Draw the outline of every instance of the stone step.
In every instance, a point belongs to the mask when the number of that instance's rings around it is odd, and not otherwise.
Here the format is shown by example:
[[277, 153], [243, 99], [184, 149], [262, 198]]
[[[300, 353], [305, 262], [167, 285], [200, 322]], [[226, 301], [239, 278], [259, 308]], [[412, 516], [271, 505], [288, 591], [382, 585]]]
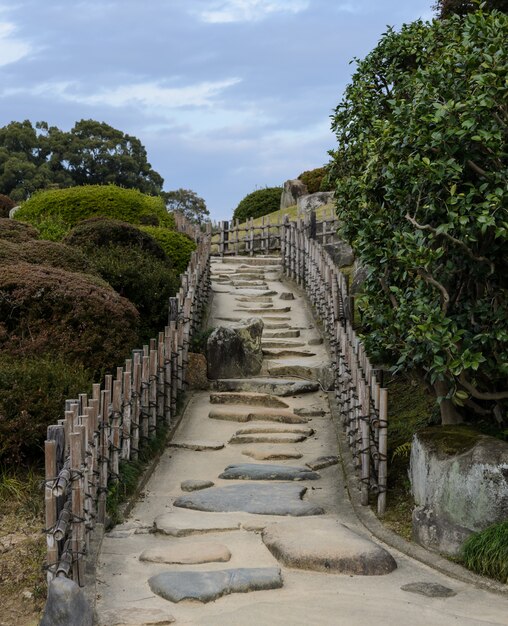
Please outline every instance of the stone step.
[[288, 567], [336, 574], [357, 575], [379, 575], [391, 573], [398, 565], [387, 551], [370, 540], [356, 534], [336, 519], [310, 519], [304, 526], [293, 521], [273, 524], [266, 527], [262, 534], [263, 542], [277, 559]]
[[[239, 303], [237, 309], [234, 309], [234, 312], [238, 312], [245, 313], [251, 315], [255, 315], [260, 316], [264, 310], [269, 311], [273, 310], [274, 304], [269, 302], [262, 302], [256, 303], [252, 302], [249, 304]], [[257, 308], [251, 308], [257, 303]]]
[[[154, 522], [155, 533], [176, 537], [183, 537], [191, 535], [235, 531], [240, 529], [240, 522], [233, 519], [229, 516], [218, 516], [214, 514], [206, 515], [199, 515], [183, 512], [181, 514], [169, 513], [165, 513], [157, 517]], [[202, 491], [209, 491], [207, 489]]]
[[221, 450], [226, 445], [222, 442], [215, 441], [193, 440], [181, 441], [183, 440], [174, 440], [167, 443], [168, 447], [172, 447], [194, 451], [214, 451]]
[[289, 408], [289, 405], [275, 396], [266, 393], [252, 392], [246, 392], [241, 391], [237, 392], [215, 392], [210, 394], [210, 402], [213, 404], [236, 404], [276, 408]]
[[234, 287], [234, 288], [238, 293], [240, 290], [244, 290], [248, 289], [254, 291], [265, 291], [268, 289], [268, 285], [264, 284], [260, 284], [258, 285], [250, 283], [242, 285], [237, 285], [233, 283], [231, 283]]
[[212, 261], [212, 265], [216, 263], [220, 263], [226, 265], [235, 265], [241, 263], [240, 268], [256, 266], [274, 266], [282, 268], [280, 264], [281, 258], [280, 256], [259, 256], [257, 257], [235, 256], [233, 257], [224, 257], [219, 261]]
[[238, 289], [234, 292], [236, 296], [273, 296], [278, 295], [276, 291], [263, 288], [242, 288]]
[[255, 447], [242, 450], [242, 455], [261, 461], [274, 460], [280, 460], [299, 459], [304, 455], [295, 448], [283, 447], [276, 445], [261, 447], [257, 445]]
[[263, 332], [263, 337], [268, 338], [293, 338], [300, 337], [300, 330], [294, 329], [289, 330], [284, 330], [273, 332]]
[[289, 425], [285, 426], [271, 425], [256, 425], [242, 428], [235, 432], [236, 435], [253, 434], [262, 434], [269, 433], [273, 434], [288, 433], [305, 435], [307, 437], [312, 436], [315, 432], [312, 427], [304, 426], [299, 426]]
[[230, 282], [233, 286], [238, 287], [247, 287], [256, 289], [261, 287], [267, 290], [268, 286], [264, 280], [231, 280]]
[[260, 377], [259, 378], [241, 379], [220, 379], [212, 382], [214, 391], [225, 392], [253, 392], [269, 394], [279, 396], [293, 396], [301, 394], [314, 392], [319, 390], [319, 383], [308, 380]]
[[[329, 365], [323, 365], [322, 361], [310, 360], [306, 360], [303, 364], [299, 358], [289, 358], [282, 360], [266, 361], [264, 365], [265, 370], [272, 376], [295, 376], [304, 378], [308, 380], [319, 381], [324, 389], [330, 389], [333, 384], [333, 371]], [[265, 331], [262, 336], [266, 336]]]
[[289, 444], [304, 442], [308, 436], [301, 434], [283, 433], [279, 434], [261, 433], [259, 434], [236, 434], [230, 439], [229, 443], [233, 445], [244, 444], [269, 443], [270, 444]]
[[235, 297], [235, 300], [239, 302], [257, 302], [272, 303], [273, 301], [273, 297], [269, 296], [263, 296], [255, 295], [253, 296], [245, 296]]
[[289, 323], [285, 322], [279, 322], [277, 323], [273, 322], [269, 322], [264, 324], [264, 328], [270, 330], [276, 330], [289, 329], [290, 327]]
[[255, 421], [267, 421], [292, 424], [299, 423], [306, 423], [308, 418], [296, 415], [291, 410], [263, 408], [258, 410], [246, 409], [214, 409], [209, 412], [209, 418], [227, 421], [234, 421], [244, 423]]
[[[138, 607], [131, 605], [126, 608], [117, 608], [109, 610], [97, 609], [98, 626], [168, 626], [176, 621], [174, 617], [165, 610], [153, 608]], [[79, 622], [73, 621], [72, 624], [80, 623], [81, 624], [86, 622], [80, 620]], [[71, 622], [65, 622], [70, 624]]]
[[278, 480], [291, 481], [314, 480], [321, 479], [319, 474], [305, 467], [284, 465], [264, 464], [242, 463], [240, 464], [233, 464], [226, 467], [224, 471], [219, 476], [220, 479], [233, 480]]
[[139, 557], [140, 561], [171, 564], [200, 564], [212, 562], [228, 562], [231, 558], [231, 553], [228, 548], [224, 544], [209, 542], [190, 542], [182, 539], [175, 543], [163, 544], [145, 549]]
[[281, 350], [271, 350], [263, 348], [263, 355], [270, 358], [275, 359], [280, 359], [289, 357], [300, 358], [313, 357], [316, 353], [311, 352], [307, 351], [302, 351], [285, 349]]
[[288, 349], [307, 346], [306, 342], [287, 340], [283, 340], [279, 341], [275, 340], [262, 340], [262, 349]]
[[[253, 314], [261, 314], [266, 313], [266, 309], [270, 308], [270, 313], [287, 313], [291, 311], [291, 307], [275, 307], [271, 306], [263, 308], [264, 307], [252, 308], [245, 308], [244, 311]], [[242, 311], [242, 308], [234, 310], [237, 311]]]

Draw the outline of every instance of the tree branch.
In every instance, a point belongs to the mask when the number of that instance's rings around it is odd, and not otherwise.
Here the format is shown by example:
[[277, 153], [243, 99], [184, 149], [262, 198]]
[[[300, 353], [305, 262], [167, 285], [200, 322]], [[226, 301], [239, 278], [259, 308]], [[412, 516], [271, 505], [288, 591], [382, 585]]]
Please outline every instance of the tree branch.
[[446, 315], [450, 301], [450, 297], [445, 287], [422, 268], [418, 268], [417, 272], [425, 281], [439, 289], [442, 295], [441, 308], [443, 315]]
[[480, 392], [473, 384], [466, 380], [464, 373], [461, 373], [459, 377], [459, 381], [462, 386], [475, 398], [481, 400], [501, 400], [508, 399], [508, 391], [494, 392]]
[[407, 213], [405, 217], [413, 226], [419, 230], [426, 230], [432, 232], [437, 237], [443, 237], [463, 249], [470, 258], [476, 261], [487, 263], [490, 267], [490, 274], [493, 274], [495, 270], [494, 264], [490, 260], [483, 256], [476, 256], [471, 249], [462, 241], [445, 232], [440, 232], [435, 228], [428, 224], [423, 225], [419, 223]]
[[390, 290], [386, 282], [386, 275], [383, 277], [379, 277], [378, 279], [381, 286], [384, 292], [387, 296], [389, 299], [392, 305], [392, 306], [396, 311], [399, 307], [399, 305], [394, 295]]
[[471, 169], [481, 176], [485, 177], [489, 174], [488, 173], [474, 162], [472, 160], [468, 159], [466, 163]]

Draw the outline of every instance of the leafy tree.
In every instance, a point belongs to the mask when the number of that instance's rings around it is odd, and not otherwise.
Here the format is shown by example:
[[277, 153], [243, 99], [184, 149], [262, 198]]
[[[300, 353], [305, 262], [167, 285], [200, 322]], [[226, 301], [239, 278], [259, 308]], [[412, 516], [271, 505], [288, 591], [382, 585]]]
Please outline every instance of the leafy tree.
[[508, 233], [508, 161], [507, 56], [508, 16], [495, 11], [488, 13], [480, 11], [462, 17], [456, 16], [429, 24], [418, 21], [403, 27], [399, 34], [390, 29], [371, 53], [360, 63], [332, 119], [339, 146], [332, 154], [332, 169], [336, 182], [337, 211], [342, 223], [342, 235], [353, 245], [361, 262], [369, 268], [362, 304], [366, 345], [377, 357], [391, 360], [397, 369], [417, 369], [433, 387], [440, 403], [443, 424], [491, 412], [502, 416], [502, 402], [507, 400], [508, 350], [508, 268], [506, 260]]
[[233, 219], [244, 221], [250, 218], [255, 218], [263, 216], [278, 210], [280, 206], [281, 195], [283, 190], [282, 187], [266, 187], [268, 188], [259, 189], [247, 195], [238, 205], [233, 214]]
[[165, 200], [168, 211], [180, 212], [190, 221], [196, 224], [200, 224], [209, 220], [210, 213], [206, 206], [205, 200], [197, 195], [194, 191], [180, 188], [176, 190], [167, 192], [162, 192], [162, 196]]
[[[462, 16], [475, 11], [478, 10], [480, 4], [480, 0], [437, 0], [437, 1], [433, 8], [441, 19], [445, 19], [455, 14], [461, 15]], [[508, 11], [508, 0], [486, 0], [481, 5], [484, 10], [493, 10], [495, 9], [507, 13]]]
[[44, 122], [38, 122], [34, 127], [28, 119], [23, 122], [12, 122], [0, 129], [0, 192], [17, 201], [26, 199], [37, 190], [61, 188], [89, 184], [116, 184], [123, 187], [136, 189], [148, 194], [157, 195], [162, 191], [163, 178], [148, 164], [146, 151], [139, 139], [124, 133], [106, 124], [91, 120], [80, 120], [68, 133]]

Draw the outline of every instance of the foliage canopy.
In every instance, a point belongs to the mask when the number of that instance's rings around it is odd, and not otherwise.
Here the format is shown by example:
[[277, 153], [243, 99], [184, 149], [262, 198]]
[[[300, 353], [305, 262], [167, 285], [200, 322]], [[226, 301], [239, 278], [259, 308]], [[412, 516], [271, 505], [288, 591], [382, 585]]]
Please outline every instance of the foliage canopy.
[[507, 380], [508, 370], [508, 275], [506, 257], [508, 233], [507, 72], [508, 16], [498, 12], [486, 13], [479, 11], [463, 17], [456, 16], [429, 24], [417, 21], [396, 32], [390, 29], [371, 53], [359, 65], [343, 99], [335, 111], [332, 124], [339, 145], [332, 153], [332, 175], [336, 182], [337, 211], [342, 224], [342, 235], [352, 244], [361, 262], [369, 268], [362, 304], [368, 349], [382, 359], [390, 359], [398, 369], [415, 369], [423, 373], [441, 399], [442, 420], [459, 421], [467, 412], [484, 413], [508, 398]]
[[182, 213], [191, 223], [200, 224], [209, 220], [209, 212], [204, 199], [198, 196], [194, 191], [180, 188], [176, 190], [167, 192], [162, 192], [162, 196], [166, 203], [168, 211], [176, 211]]
[[281, 195], [283, 190], [281, 187], [268, 187], [254, 191], [247, 195], [238, 205], [233, 214], [233, 219], [243, 222], [250, 218], [255, 218], [263, 216], [278, 210], [280, 206]]

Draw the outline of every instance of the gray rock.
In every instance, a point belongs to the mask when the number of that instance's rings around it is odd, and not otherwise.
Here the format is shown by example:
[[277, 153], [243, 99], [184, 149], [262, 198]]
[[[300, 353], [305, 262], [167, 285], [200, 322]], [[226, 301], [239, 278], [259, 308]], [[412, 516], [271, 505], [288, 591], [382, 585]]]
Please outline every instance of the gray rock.
[[387, 574], [397, 568], [395, 560], [388, 552], [373, 542], [353, 532], [337, 520], [327, 518], [323, 519], [316, 518], [305, 522], [305, 528], [296, 520], [268, 525], [263, 532], [263, 541], [275, 557], [288, 567], [325, 572], [355, 575], [376, 575]]
[[225, 545], [219, 543], [205, 542], [190, 542], [180, 539], [173, 543], [153, 546], [144, 550], [138, 560], [148, 562], [172, 564], [200, 564], [212, 562], [225, 562], [229, 561], [231, 557], [231, 553]]
[[197, 515], [182, 511], [181, 514], [173, 513], [162, 514], [156, 518], [154, 524], [156, 532], [165, 535], [176, 537], [182, 537], [199, 534], [227, 532], [239, 530], [240, 526], [240, 522], [233, 520], [228, 516], [222, 517], [217, 515], [216, 513], [208, 515], [204, 513]]
[[280, 295], [280, 299], [283, 300], [294, 300], [294, 294], [291, 292], [281, 292]]
[[101, 612], [98, 616], [99, 622], [99, 626], [168, 626], [175, 622], [175, 618], [165, 611], [158, 609], [137, 608], [130, 606], [127, 608], [118, 608]]
[[220, 450], [224, 448], [224, 442], [212, 441], [199, 440], [179, 441], [178, 440], [169, 442], [168, 446], [177, 448], [186, 449], [193, 451], [215, 451]]
[[262, 480], [286, 480], [291, 481], [312, 480], [316, 480], [320, 478], [319, 474], [304, 467], [267, 464], [261, 464], [245, 463], [243, 464], [237, 464], [229, 465], [219, 477], [223, 479]]
[[299, 210], [307, 212], [314, 210], [320, 207], [333, 202], [334, 192], [317, 192], [312, 194], [302, 195], [297, 199], [297, 206]]
[[209, 413], [209, 418], [228, 421], [234, 421], [244, 423], [255, 421], [266, 421], [291, 424], [306, 423], [309, 419], [297, 415], [290, 410], [284, 409], [259, 408], [254, 410], [244, 409], [226, 409], [212, 409]]
[[208, 376], [211, 380], [224, 377], [249, 376], [258, 374], [261, 369], [263, 354], [262, 356], [261, 338], [264, 324], [260, 318], [250, 318], [242, 322], [226, 327], [219, 327], [214, 330], [208, 339], [207, 346]]
[[288, 408], [289, 405], [275, 396], [266, 393], [252, 392], [226, 392], [210, 393], [210, 404], [225, 404], [229, 405], [244, 404], [255, 406], [277, 408]]
[[331, 455], [329, 456], [323, 456], [311, 461], [305, 464], [311, 469], [316, 470], [322, 469], [338, 464], [338, 457], [335, 455]]
[[279, 460], [298, 459], [302, 458], [303, 454], [294, 448], [289, 448], [285, 447], [283, 449], [276, 445], [263, 448], [257, 446], [253, 448], [242, 450], [242, 455], [258, 460]]
[[287, 330], [272, 331], [264, 333], [264, 337], [268, 339], [270, 338], [274, 339], [275, 338], [295, 338], [300, 337], [300, 329], [291, 329]]
[[316, 353], [300, 350], [301, 351], [295, 350], [286, 349], [278, 350], [271, 350], [263, 348], [263, 352], [264, 356], [273, 359], [298, 358], [307, 358], [311, 357], [316, 356]]
[[289, 359], [268, 361], [265, 364], [266, 369], [270, 375], [277, 376], [295, 376], [310, 380], [318, 381], [321, 387], [326, 390], [332, 390], [334, 386], [334, 374], [330, 364], [323, 364], [323, 359], [318, 360], [310, 358], [306, 358], [303, 362], [300, 358], [294, 359]]
[[191, 479], [181, 482], [180, 486], [182, 491], [189, 492], [195, 491], [208, 488], [214, 486], [213, 481], [205, 480], [196, 480]]
[[49, 586], [46, 604], [40, 626], [92, 626], [93, 622], [93, 614], [92, 609], [87, 600], [82, 589], [73, 581], [64, 577], [60, 577], [52, 580]]
[[324, 416], [326, 413], [322, 407], [318, 406], [312, 406], [310, 407], [299, 407], [294, 409], [294, 413], [300, 416], [311, 417], [315, 417]]
[[332, 244], [328, 244], [324, 246], [325, 249], [333, 260], [335, 265], [340, 268], [352, 266], [354, 262], [354, 252], [350, 245], [343, 241], [340, 240]]
[[303, 196], [308, 195], [308, 188], [301, 180], [297, 179], [293, 179], [291, 180], [287, 180], [284, 184], [283, 193], [282, 191], [280, 208], [283, 209], [292, 206], [296, 205], [298, 198]]
[[175, 603], [185, 600], [193, 600], [205, 603], [232, 593], [243, 593], [260, 590], [276, 589], [282, 587], [282, 577], [279, 568], [239, 568], [227, 570], [197, 572], [193, 571], [163, 572], [149, 579], [149, 585], [152, 591], [165, 599]]
[[325, 513], [321, 507], [301, 500], [306, 491], [305, 487], [291, 483], [251, 484], [247, 483], [209, 489], [178, 497], [174, 502], [174, 506], [212, 512], [232, 512], [241, 511], [249, 513], [265, 515], [283, 515], [300, 516], [319, 515]]
[[250, 379], [222, 379], [214, 382], [214, 386], [215, 390], [225, 392], [255, 392], [259, 393], [272, 394], [283, 397], [290, 396], [295, 396], [301, 394], [314, 392], [319, 390], [319, 385], [317, 382], [276, 378], [259, 377]]
[[307, 340], [308, 345], [319, 345], [323, 344], [323, 338], [319, 335], [316, 334], [309, 337], [308, 342]]
[[463, 426], [441, 426], [427, 429], [415, 435], [412, 445], [410, 463], [410, 479], [416, 507], [413, 513], [413, 536], [416, 541], [427, 548], [450, 555], [458, 555], [462, 543], [474, 532], [478, 532], [495, 523], [505, 521], [508, 514], [508, 443], [478, 433]]
[[456, 595], [456, 592], [449, 588], [437, 583], [421, 582], [414, 582], [416, 583], [411, 583], [401, 586], [401, 590], [419, 594], [428, 597], [452, 597]]
[[280, 434], [268, 434], [256, 434], [234, 435], [229, 442], [231, 444], [248, 444], [259, 443], [282, 444], [287, 444], [298, 443], [307, 440], [307, 435], [302, 435], [286, 433]]

